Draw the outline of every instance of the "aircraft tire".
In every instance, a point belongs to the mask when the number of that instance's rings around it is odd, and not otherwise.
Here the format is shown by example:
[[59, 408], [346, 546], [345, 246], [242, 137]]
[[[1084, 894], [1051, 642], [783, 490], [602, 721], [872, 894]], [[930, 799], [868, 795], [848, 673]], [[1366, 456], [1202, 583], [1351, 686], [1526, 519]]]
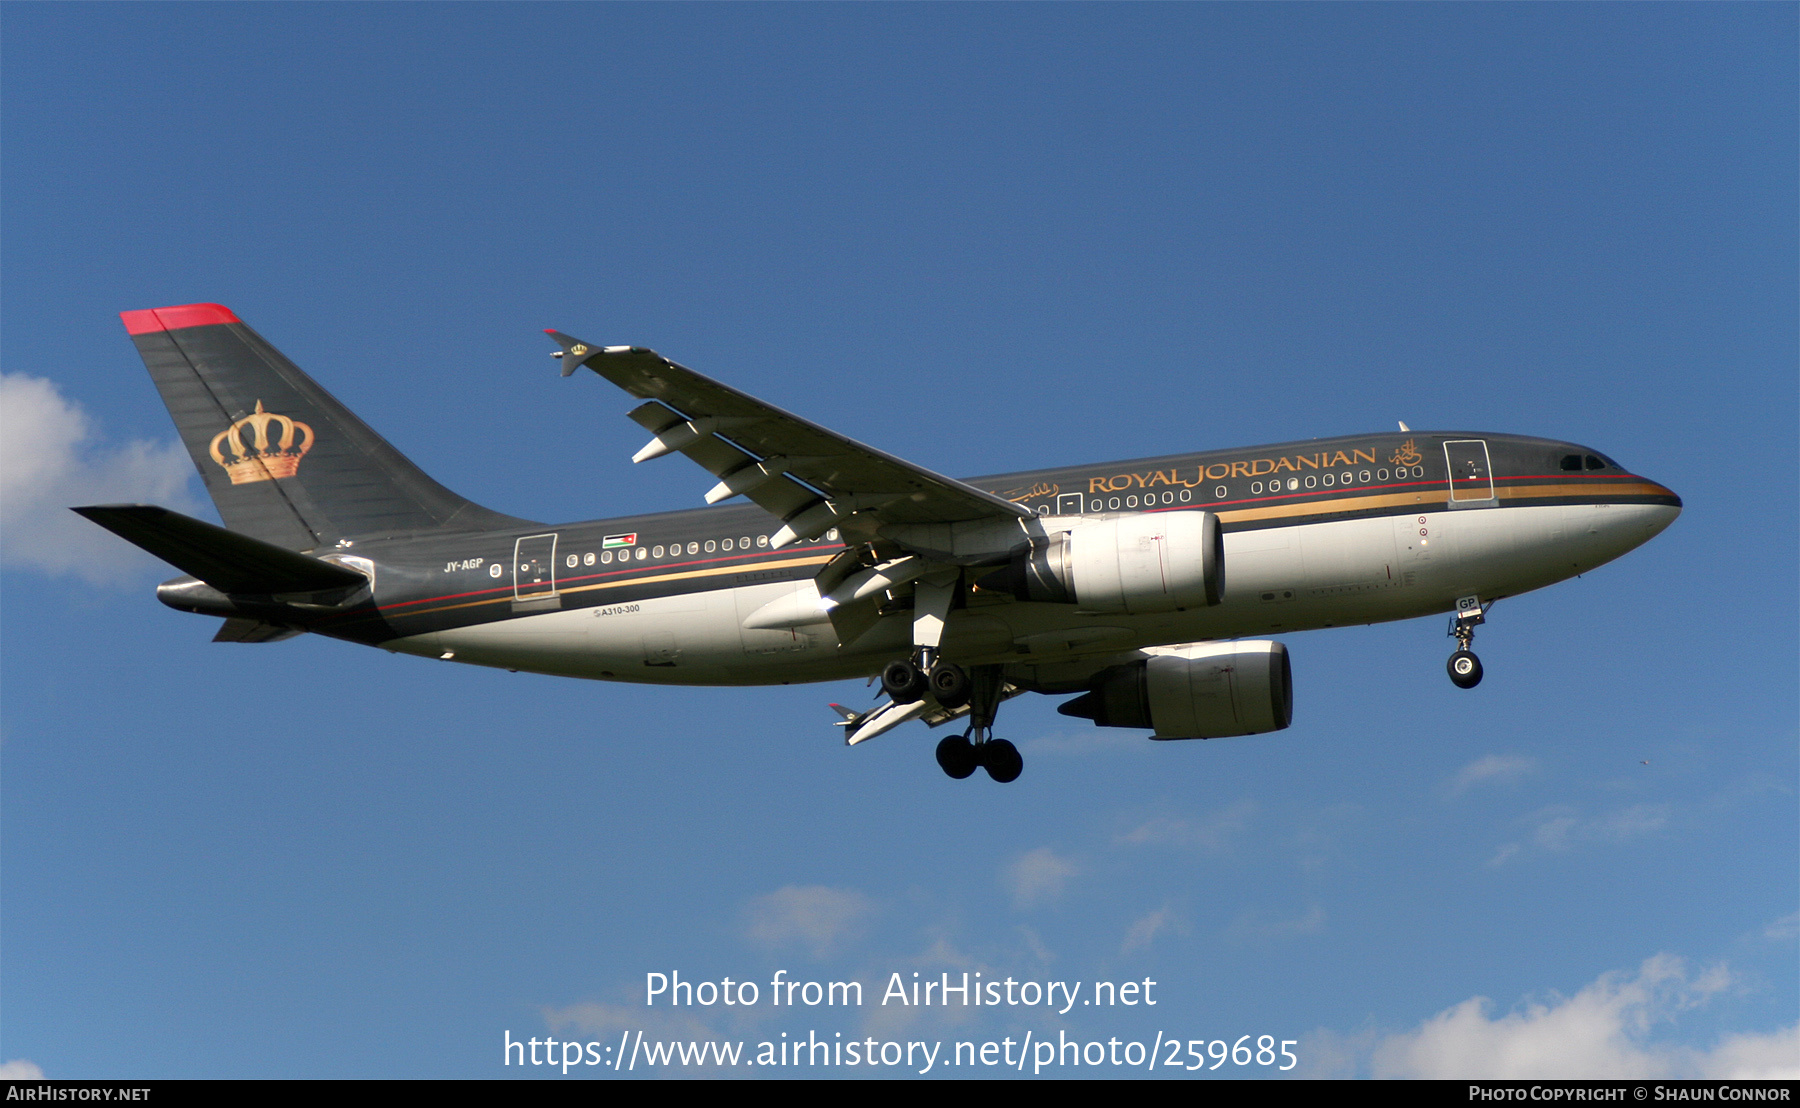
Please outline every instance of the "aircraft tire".
[[1009, 783], [1021, 776], [1023, 765], [1022, 756], [1009, 740], [995, 739], [985, 743], [980, 754], [983, 765], [992, 779], [999, 783]]
[[966, 704], [970, 697], [971, 685], [966, 671], [952, 663], [940, 662], [932, 671], [929, 678], [931, 693], [942, 707], [953, 710]]
[[922, 698], [927, 686], [927, 678], [917, 667], [907, 660], [897, 660], [888, 664], [883, 671], [881, 681], [883, 691], [897, 704], [913, 703]]
[[1478, 685], [1483, 678], [1483, 668], [1479, 659], [1474, 653], [1466, 650], [1457, 650], [1447, 662], [1447, 671], [1453, 684], [1460, 688], [1469, 689]]
[[965, 736], [952, 735], [945, 738], [938, 745], [936, 751], [937, 762], [946, 774], [953, 779], [966, 779], [974, 773], [978, 762], [977, 751]]

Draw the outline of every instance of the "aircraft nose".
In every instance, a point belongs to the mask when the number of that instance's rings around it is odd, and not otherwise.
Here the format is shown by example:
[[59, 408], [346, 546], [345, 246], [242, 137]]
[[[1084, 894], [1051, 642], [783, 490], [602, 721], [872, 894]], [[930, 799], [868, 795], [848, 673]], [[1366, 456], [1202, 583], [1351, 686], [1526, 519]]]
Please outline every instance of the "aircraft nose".
[[1679, 495], [1667, 487], [1656, 482], [1646, 480], [1646, 484], [1651, 493], [1659, 501], [1654, 506], [1663, 510], [1656, 514], [1660, 517], [1660, 522], [1654, 529], [1659, 532], [1675, 520], [1681, 512], [1684, 505]]
[[1638, 510], [1632, 513], [1647, 533], [1638, 541], [1646, 541], [1669, 527], [1681, 513], [1683, 506], [1681, 498], [1669, 488], [1653, 481], [1645, 480], [1646, 491], [1656, 499], [1653, 503], [1637, 505]]

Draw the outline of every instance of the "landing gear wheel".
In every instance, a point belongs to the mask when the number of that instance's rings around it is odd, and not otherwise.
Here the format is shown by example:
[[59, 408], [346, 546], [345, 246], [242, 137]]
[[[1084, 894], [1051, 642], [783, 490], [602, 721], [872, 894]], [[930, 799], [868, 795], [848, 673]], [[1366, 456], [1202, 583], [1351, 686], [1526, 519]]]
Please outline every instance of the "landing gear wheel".
[[917, 666], [906, 660], [895, 660], [883, 670], [881, 681], [883, 692], [898, 704], [912, 703], [921, 699], [927, 687], [926, 677]]
[[975, 772], [979, 761], [976, 747], [964, 736], [953, 735], [945, 738], [938, 745], [936, 751], [937, 762], [946, 774], [953, 779], [966, 779]]
[[967, 672], [960, 667], [950, 663], [940, 661], [932, 670], [929, 679], [929, 687], [934, 697], [942, 707], [953, 710], [962, 707], [970, 699], [971, 685]]
[[1452, 654], [1447, 663], [1447, 671], [1452, 682], [1459, 688], [1470, 689], [1479, 684], [1483, 676], [1483, 669], [1479, 658], [1471, 651], [1463, 649]]
[[1022, 757], [1010, 740], [996, 739], [983, 744], [979, 751], [980, 760], [991, 778], [998, 783], [1010, 783], [1020, 776], [1023, 766]]

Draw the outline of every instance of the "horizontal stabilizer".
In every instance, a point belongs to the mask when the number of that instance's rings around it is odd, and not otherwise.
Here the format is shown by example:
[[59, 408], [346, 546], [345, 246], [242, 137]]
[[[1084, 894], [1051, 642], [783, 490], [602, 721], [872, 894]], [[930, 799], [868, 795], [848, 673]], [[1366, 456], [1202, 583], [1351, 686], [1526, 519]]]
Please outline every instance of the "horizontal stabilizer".
[[153, 505], [106, 505], [79, 507], [72, 510], [226, 594], [276, 594], [317, 592], [363, 585], [367, 579], [360, 573]]

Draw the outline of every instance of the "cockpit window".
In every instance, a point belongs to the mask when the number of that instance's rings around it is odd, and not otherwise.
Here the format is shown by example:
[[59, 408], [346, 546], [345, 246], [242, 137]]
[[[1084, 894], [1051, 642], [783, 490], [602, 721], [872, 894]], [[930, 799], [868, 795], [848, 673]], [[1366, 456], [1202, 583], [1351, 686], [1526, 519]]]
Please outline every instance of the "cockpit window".
[[1595, 470], [1607, 468], [1607, 462], [1592, 453], [1585, 455], [1585, 468], [1589, 470]]
[[1580, 455], [1572, 454], [1562, 456], [1560, 464], [1560, 468], [1565, 471], [1580, 471], [1582, 467], [1582, 459]]

